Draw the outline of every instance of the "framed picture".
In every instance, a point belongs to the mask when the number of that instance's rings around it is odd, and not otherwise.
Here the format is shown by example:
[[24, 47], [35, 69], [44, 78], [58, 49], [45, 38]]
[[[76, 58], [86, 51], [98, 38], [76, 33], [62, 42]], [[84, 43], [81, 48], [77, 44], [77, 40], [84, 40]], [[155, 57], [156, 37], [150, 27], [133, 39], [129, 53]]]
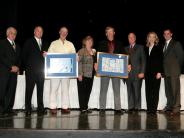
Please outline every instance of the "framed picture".
[[97, 61], [98, 65], [97, 76], [106, 76], [113, 77], [128, 78], [128, 55], [120, 54], [112, 54], [100, 52], [98, 52], [97, 55]]
[[75, 54], [64, 54], [52, 53], [48, 53], [46, 57], [45, 58], [45, 78], [77, 78], [78, 76], [78, 68], [77, 55]]

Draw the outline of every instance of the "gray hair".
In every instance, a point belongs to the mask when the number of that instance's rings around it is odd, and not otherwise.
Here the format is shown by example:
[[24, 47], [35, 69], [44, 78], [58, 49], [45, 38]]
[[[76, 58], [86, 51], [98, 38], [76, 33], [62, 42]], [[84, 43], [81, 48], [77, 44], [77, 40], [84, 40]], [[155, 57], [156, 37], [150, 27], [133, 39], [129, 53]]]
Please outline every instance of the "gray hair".
[[17, 30], [13, 27], [8, 27], [6, 31], [6, 35], [8, 36], [12, 31], [15, 31], [15, 36], [17, 34]]

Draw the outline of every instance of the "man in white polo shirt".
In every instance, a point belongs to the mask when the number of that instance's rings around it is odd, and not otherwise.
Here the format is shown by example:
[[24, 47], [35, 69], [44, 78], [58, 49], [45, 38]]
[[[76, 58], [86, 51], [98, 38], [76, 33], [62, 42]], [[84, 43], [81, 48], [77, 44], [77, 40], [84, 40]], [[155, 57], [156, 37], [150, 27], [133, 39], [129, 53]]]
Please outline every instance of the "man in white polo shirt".
[[[51, 78], [51, 83], [50, 100], [50, 107], [52, 115], [57, 113], [57, 91], [61, 82], [61, 95], [62, 109], [62, 113], [70, 113], [70, 110], [68, 109], [70, 104], [69, 99], [69, 87], [70, 79], [66, 78], [59, 79], [56, 78], [52, 79]], [[61, 27], [59, 32], [60, 36], [60, 38], [59, 39], [52, 42], [49, 48], [48, 53], [61, 53], [63, 54], [76, 53], [75, 47], [74, 47], [73, 43], [67, 40], [66, 39], [66, 38], [68, 34], [68, 29], [65, 27]]]

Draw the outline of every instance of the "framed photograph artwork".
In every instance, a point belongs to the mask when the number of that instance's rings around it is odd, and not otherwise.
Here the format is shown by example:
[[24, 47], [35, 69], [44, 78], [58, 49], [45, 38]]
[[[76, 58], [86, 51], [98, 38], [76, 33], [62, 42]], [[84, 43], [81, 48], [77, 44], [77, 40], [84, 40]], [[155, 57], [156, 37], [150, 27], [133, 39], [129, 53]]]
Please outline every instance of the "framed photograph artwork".
[[75, 53], [71, 54], [67, 54], [51, 53], [47, 53], [47, 56], [45, 58], [45, 78], [77, 78], [78, 76], [78, 68], [77, 55]]
[[128, 78], [128, 55], [122, 54], [112, 54], [100, 52], [98, 52], [97, 55], [97, 64], [98, 62], [97, 76], [106, 76], [113, 77]]

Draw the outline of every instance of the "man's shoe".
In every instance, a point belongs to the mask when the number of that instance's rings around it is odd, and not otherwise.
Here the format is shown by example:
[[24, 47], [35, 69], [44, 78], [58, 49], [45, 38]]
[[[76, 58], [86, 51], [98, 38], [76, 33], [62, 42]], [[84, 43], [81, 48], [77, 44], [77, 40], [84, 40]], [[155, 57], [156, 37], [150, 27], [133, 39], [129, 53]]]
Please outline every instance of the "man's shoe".
[[83, 110], [85, 109], [81, 110], [81, 114], [83, 114], [87, 113], [87, 110]]
[[31, 116], [31, 111], [26, 111], [25, 115], [27, 116], [25, 117]]
[[117, 115], [121, 115], [125, 113], [121, 110], [114, 110], [114, 114]]
[[168, 109], [162, 109], [164, 110], [160, 110], [159, 113], [164, 114], [170, 114], [172, 110]]
[[18, 114], [13, 110], [11, 110], [7, 112], [8, 116], [16, 116]]
[[47, 114], [47, 110], [43, 109], [44, 110], [38, 110], [37, 113], [38, 116], [42, 116], [46, 114]]
[[88, 109], [87, 108], [87, 113], [92, 113], [92, 110]]
[[134, 112], [134, 111], [133, 107], [132, 109], [128, 109], [126, 112], [126, 113], [130, 113], [130, 114]]
[[105, 115], [105, 109], [100, 109], [99, 112], [100, 115]]

